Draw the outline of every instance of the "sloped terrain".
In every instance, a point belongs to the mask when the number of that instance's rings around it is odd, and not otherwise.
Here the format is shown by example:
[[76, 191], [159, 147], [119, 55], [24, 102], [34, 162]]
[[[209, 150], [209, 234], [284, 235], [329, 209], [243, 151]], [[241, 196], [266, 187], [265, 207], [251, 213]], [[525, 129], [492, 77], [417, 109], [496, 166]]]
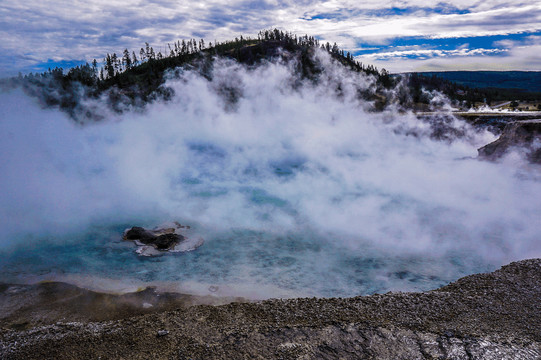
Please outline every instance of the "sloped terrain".
[[25, 330], [3, 329], [0, 336], [0, 354], [3, 359], [76, 359], [99, 358], [134, 359], [213, 359], [271, 358], [282, 359], [343, 358], [392, 359], [538, 359], [541, 355], [541, 259], [532, 259], [510, 264], [493, 273], [468, 276], [440, 289], [423, 293], [393, 293], [351, 298], [269, 300], [257, 303], [235, 303], [219, 306], [202, 305], [103, 322], [70, 321], [68, 317], [54, 324], [41, 326]]

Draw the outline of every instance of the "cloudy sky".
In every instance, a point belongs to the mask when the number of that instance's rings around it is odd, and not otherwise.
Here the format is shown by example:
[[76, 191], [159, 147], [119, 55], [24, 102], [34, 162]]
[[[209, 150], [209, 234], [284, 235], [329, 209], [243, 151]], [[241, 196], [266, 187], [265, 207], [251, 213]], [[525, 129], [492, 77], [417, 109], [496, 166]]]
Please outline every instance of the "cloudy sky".
[[362, 0], [269, 0], [265, 1], [229, 0], [176, 1], [170, 0], [95, 0], [91, 1], [71, 0], [1, 0], [0, 5], [0, 76], [13, 75], [19, 72], [42, 71], [55, 66], [69, 67], [94, 58], [101, 60], [106, 53], [120, 52], [125, 48], [136, 51], [147, 41], [157, 50], [178, 39], [203, 38], [208, 41], [231, 39], [240, 35], [255, 37], [259, 30], [277, 27], [300, 35], [307, 34], [315, 36], [323, 41], [336, 42], [344, 49], [353, 53], [359, 61], [386, 68], [392, 72], [442, 70], [541, 70], [541, 2], [534, 0], [453, 0], [427, 4], [427, 0]]

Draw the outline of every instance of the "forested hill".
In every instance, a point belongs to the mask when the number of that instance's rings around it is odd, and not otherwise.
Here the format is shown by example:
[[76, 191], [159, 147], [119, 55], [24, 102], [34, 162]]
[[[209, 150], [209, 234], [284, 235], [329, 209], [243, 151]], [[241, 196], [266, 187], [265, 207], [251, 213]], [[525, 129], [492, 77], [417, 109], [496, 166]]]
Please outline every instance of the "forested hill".
[[373, 75], [384, 85], [389, 85], [390, 78], [386, 70], [379, 71], [374, 66], [362, 64], [354, 60], [352, 55], [329, 43], [323, 44], [313, 37], [305, 36], [298, 37], [293, 34], [275, 29], [260, 32], [257, 39], [239, 37], [222, 43], [210, 43], [206, 46], [204, 40], [185, 40], [169, 45], [169, 54], [166, 56], [160, 53], [155, 55], [154, 50], [148, 44], [139, 51], [139, 60], [133, 51], [130, 58], [129, 52], [125, 49], [122, 58], [118, 58], [115, 54], [107, 55], [104, 61], [104, 66], [98, 77], [98, 87], [106, 89], [114, 85], [123, 88], [131, 87], [135, 84], [143, 90], [154, 90], [157, 83], [161, 83], [165, 71], [190, 64], [197, 67], [203, 75], [210, 76], [210, 67], [215, 57], [226, 57], [254, 67], [263, 61], [275, 60], [279, 58], [287, 61], [293, 59], [297, 60], [297, 70], [302, 78], [315, 79], [321, 70], [313, 60], [313, 51], [317, 48], [324, 49], [343, 65], [349, 67], [352, 71], [362, 72]]
[[[182, 40], [168, 45], [168, 54], [157, 52], [147, 43], [138, 52], [125, 49], [119, 56], [115, 53], [106, 55], [101, 66], [96, 60], [67, 70], [56, 68], [40, 74], [30, 74], [9, 79], [0, 80], [0, 87], [21, 86], [31, 95], [37, 97], [47, 106], [57, 106], [66, 111], [75, 119], [82, 120], [86, 117], [96, 117], [85, 108], [81, 108], [81, 97], [94, 98], [106, 96], [112, 109], [121, 112], [127, 103], [134, 106], [141, 106], [156, 99], [169, 99], [173, 90], [164, 86], [166, 77], [171, 75], [171, 71], [178, 68], [191, 69], [210, 79], [216, 58], [228, 58], [253, 68], [266, 61], [276, 61], [280, 60], [294, 64], [296, 74], [303, 80], [316, 81], [323, 70], [314, 55], [317, 48], [327, 51], [337, 62], [353, 71], [373, 76], [379, 89], [391, 88], [393, 80], [385, 69], [379, 70], [373, 66], [362, 64], [355, 60], [351, 54], [340, 49], [336, 44], [322, 43], [310, 36], [300, 36], [274, 29], [259, 32], [257, 39], [239, 37], [229, 41], [206, 44], [204, 40]], [[367, 97], [375, 98], [374, 93]]]
[[[358, 63], [350, 53], [341, 50], [336, 44], [324, 43], [309, 35], [301, 36], [275, 29], [259, 32], [257, 38], [239, 37], [229, 41], [208, 43], [203, 40], [180, 40], [168, 45], [167, 53], [157, 52], [147, 43], [137, 51], [125, 49], [118, 55], [114, 53], [105, 55], [103, 61], [88, 63], [69, 69], [56, 68], [40, 74], [29, 74], [7, 79], [0, 79], [0, 88], [21, 87], [26, 93], [39, 99], [44, 106], [59, 107], [77, 121], [95, 120], [101, 117], [96, 109], [106, 103], [109, 109], [119, 112], [135, 107], [143, 107], [148, 103], [158, 99], [169, 100], [174, 94], [174, 90], [165, 84], [167, 78], [178, 76], [184, 70], [192, 70], [211, 81], [213, 77], [216, 59], [225, 58], [243, 64], [250, 69], [264, 63], [280, 61], [294, 67], [293, 72], [299, 85], [306, 81], [317, 83], [326, 69], [316, 54], [317, 50], [325, 51], [335, 60], [336, 65], [353, 72], [367, 75], [374, 84], [368, 88], [358, 88], [358, 97], [363, 99], [376, 111], [384, 109], [390, 104], [400, 109], [410, 109], [424, 111], [434, 110], [434, 93], [445, 94], [454, 107], [465, 110], [479, 105], [515, 101], [530, 101], [537, 109], [541, 100], [541, 72], [460, 72], [414, 73], [390, 75], [385, 69], [378, 70], [375, 66]], [[89, 106], [87, 99], [101, 99], [102, 105]], [[335, 79], [334, 89], [340, 94], [340, 79]], [[223, 94], [236, 93], [224, 88]], [[234, 97], [225, 101], [235, 101]]]

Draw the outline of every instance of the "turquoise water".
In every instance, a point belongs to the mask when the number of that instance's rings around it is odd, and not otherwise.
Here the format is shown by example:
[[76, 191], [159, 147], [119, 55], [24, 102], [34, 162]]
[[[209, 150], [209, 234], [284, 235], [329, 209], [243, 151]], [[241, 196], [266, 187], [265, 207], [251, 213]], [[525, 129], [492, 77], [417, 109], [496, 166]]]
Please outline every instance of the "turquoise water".
[[241, 229], [223, 233], [212, 234], [201, 247], [194, 251], [183, 253], [170, 253], [156, 257], [140, 257], [134, 251], [136, 246], [131, 242], [122, 240], [121, 235], [128, 223], [94, 230], [86, 234], [75, 234], [59, 239], [34, 239], [24, 246], [0, 253], [3, 260], [0, 265], [3, 281], [20, 281], [30, 276], [36, 276], [42, 280], [53, 280], [59, 277], [68, 278], [72, 275], [93, 276], [112, 280], [139, 281], [146, 283], [161, 282], [181, 284], [194, 282], [209, 286], [235, 286], [240, 284], [251, 289], [254, 297], [269, 297], [266, 288], [279, 289], [273, 296], [321, 296], [326, 297], [363, 295], [391, 291], [422, 291], [436, 288], [465, 275], [476, 272], [493, 270], [492, 265], [479, 263], [472, 266], [472, 261], [463, 254], [440, 259], [417, 256], [398, 256], [379, 252], [367, 245], [354, 251], [334, 244], [332, 238], [323, 239], [309, 233], [301, 234], [278, 235]]

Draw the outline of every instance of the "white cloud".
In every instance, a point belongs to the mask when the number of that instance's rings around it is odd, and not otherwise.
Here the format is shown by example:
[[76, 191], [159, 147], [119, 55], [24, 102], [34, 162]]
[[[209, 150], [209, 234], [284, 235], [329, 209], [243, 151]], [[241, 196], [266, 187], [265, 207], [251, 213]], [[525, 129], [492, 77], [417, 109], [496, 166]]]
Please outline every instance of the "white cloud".
[[[387, 42], [397, 37], [412, 36], [435, 38], [445, 38], [488, 35], [502, 35], [541, 30], [541, 4], [531, 1], [491, 1], [471, 5], [469, 1], [450, 1], [438, 4], [438, 12], [432, 12], [423, 1], [325, 1], [226, 1], [222, 0], [181, 2], [165, 0], [137, 1], [118, 0], [108, 1], [101, 0], [89, 2], [78, 0], [69, 2], [64, 0], [27, 1], [5, 0], [0, 3], [0, 34], [2, 38], [0, 59], [4, 74], [50, 59], [100, 59], [108, 52], [120, 52], [124, 48], [137, 49], [147, 41], [157, 48], [181, 38], [202, 37], [209, 41], [230, 39], [240, 34], [255, 35], [259, 30], [276, 26], [302, 34], [306, 33], [320, 37], [325, 41], [336, 42], [347, 50], [358, 48], [360, 44], [370, 44]], [[308, 18], [321, 14], [336, 14], [339, 18], [330, 17], [312, 20]], [[410, 9], [400, 13], [393, 12], [393, 8]]]
[[361, 59], [385, 60], [385, 59], [409, 57], [418, 57], [422, 56], [429, 57], [438, 57], [461, 56], [470, 56], [487, 55], [500, 53], [508, 51], [505, 49], [476, 49], [461, 48], [453, 50], [427, 49], [405, 50], [376, 53], [358, 57]]
[[541, 5], [532, 5], [519, 8], [506, 8], [466, 14], [436, 14], [421, 16], [417, 14], [401, 16], [397, 15], [390, 17], [379, 17], [353, 16], [345, 20], [338, 22], [331, 19], [320, 19], [312, 22], [316, 24], [305, 24], [313, 30], [321, 32], [331, 36], [337, 34], [344, 33], [364, 41], [377, 42], [387, 38], [419, 36], [433, 38], [448, 38], [513, 34], [528, 31], [541, 30]]
[[[464, 70], [486, 70], [503, 71], [516, 70], [539, 71], [541, 67], [541, 37], [533, 36], [524, 41], [513, 41], [497, 42], [503, 47], [499, 49], [480, 49], [442, 50], [422, 49], [399, 51], [365, 55], [357, 57], [359, 61], [376, 64], [379, 68], [384, 68], [392, 72], [423, 71]], [[409, 57], [424, 56], [424, 58], [407, 58]]]

